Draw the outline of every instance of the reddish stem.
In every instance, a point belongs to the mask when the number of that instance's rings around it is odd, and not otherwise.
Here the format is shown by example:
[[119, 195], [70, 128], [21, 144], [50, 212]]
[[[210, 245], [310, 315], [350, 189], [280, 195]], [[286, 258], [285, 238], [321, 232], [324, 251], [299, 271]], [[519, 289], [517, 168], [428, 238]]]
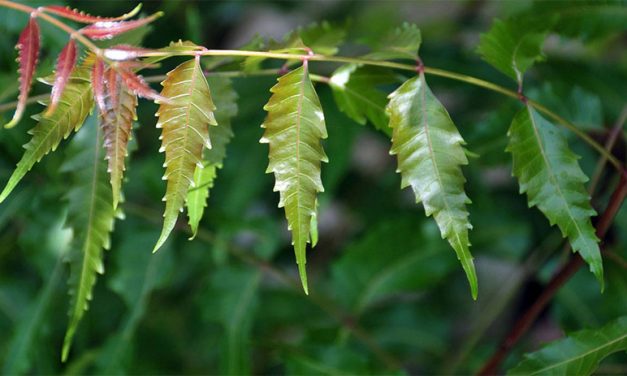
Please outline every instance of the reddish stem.
[[[557, 292], [579, 269], [584, 263], [579, 254], [575, 254], [552, 278], [542, 293], [528, 310], [520, 317], [504, 340], [490, 359], [483, 366], [477, 375], [491, 375], [496, 374], [497, 370], [512, 348], [530, 328], [536, 320], [538, 316], [552, 299]], [[613, 193], [606, 209], [598, 221], [596, 235], [603, 240], [616, 214], [620, 208], [627, 195], [627, 170], [623, 170], [620, 181], [616, 189]]]

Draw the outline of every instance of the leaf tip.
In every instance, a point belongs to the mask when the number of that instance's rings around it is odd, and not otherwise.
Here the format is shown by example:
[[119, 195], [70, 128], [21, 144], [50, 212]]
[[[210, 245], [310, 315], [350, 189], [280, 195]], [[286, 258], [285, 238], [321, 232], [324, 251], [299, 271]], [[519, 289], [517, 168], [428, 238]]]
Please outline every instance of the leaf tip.
[[304, 263], [299, 263], [298, 266], [299, 274], [301, 281], [303, 289], [306, 295], [309, 295], [307, 278], [306, 269], [306, 264]]

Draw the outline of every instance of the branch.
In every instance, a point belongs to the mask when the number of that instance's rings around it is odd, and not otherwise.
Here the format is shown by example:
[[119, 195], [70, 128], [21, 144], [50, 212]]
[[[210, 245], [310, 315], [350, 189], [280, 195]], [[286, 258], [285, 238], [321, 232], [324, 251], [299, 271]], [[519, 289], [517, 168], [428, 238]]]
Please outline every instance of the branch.
[[[559, 290], [579, 269], [584, 263], [579, 254], [575, 254], [570, 259], [552, 278], [542, 293], [515, 324], [507, 336], [490, 359], [485, 364], [477, 375], [491, 375], [496, 373], [501, 363], [507, 356], [513, 347], [530, 328], [536, 320], [538, 316], [552, 299]], [[627, 172], [623, 172], [618, 185], [611, 197], [607, 207], [599, 220], [596, 233], [599, 238], [604, 238], [616, 214], [620, 208], [627, 195]]]

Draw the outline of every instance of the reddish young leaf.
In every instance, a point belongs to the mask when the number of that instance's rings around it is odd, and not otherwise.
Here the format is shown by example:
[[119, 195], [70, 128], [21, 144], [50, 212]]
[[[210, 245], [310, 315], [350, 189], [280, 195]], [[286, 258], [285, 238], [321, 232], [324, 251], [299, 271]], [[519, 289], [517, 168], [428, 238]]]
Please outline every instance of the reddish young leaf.
[[4, 126], [10, 128], [16, 125], [20, 120], [23, 114], [35, 71], [39, 53], [40, 41], [40, 34], [39, 27], [35, 18], [31, 16], [27, 25], [20, 35], [16, 48], [18, 51], [20, 90], [17, 107], [13, 117], [11, 121]]
[[146, 18], [130, 21], [110, 21], [98, 22], [85, 27], [80, 30], [80, 33], [94, 40], [103, 40], [110, 39], [118, 35], [132, 30], [147, 24], [162, 16], [163, 12], [158, 12]]
[[104, 86], [104, 93], [105, 111], [100, 113], [100, 125], [104, 134], [104, 146], [106, 150], [106, 158], [108, 161], [108, 171], [110, 175], [113, 197], [113, 204], [116, 208], [121, 198], [121, 191], [123, 176], [125, 169], [125, 159], [128, 154], [128, 145], [131, 135], [132, 123], [136, 118], [137, 96], [128, 89], [118, 73], [110, 67], [106, 73], [107, 79]]
[[130, 90], [139, 96], [145, 98], [161, 102], [162, 103], [169, 102], [168, 98], [162, 96], [154, 90], [146, 83], [142, 77], [137, 75], [130, 70], [125, 68], [118, 69], [118, 73], [128, 88]]
[[106, 78], [108, 84], [106, 88], [107, 94], [110, 98], [110, 102], [114, 103], [118, 103], [118, 87], [123, 84], [116, 85], [111, 84], [115, 83], [121, 80], [117, 72], [113, 69], [109, 68], [107, 71], [107, 80]]
[[105, 49], [103, 52], [103, 56], [110, 60], [117, 61], [127, 61], [139, 58], [151, 52], [156, 52], [152, 50], [139, 47], [128, 45], [118, 45]]
[[57, 62], [55, 79], [51, 94], [51, 100], [48, 108], [45, 114], [47, 116], [51, 115], [55, 110], [75, 65], [77, 57], [76, 45], [74, 40], [72, 38], [63, 49], [60, 54]]
[[118, 17], [105, 17], [93, 16], [69, 7], [66, 7], [55, 5], [46, 6], [42, 8], [45, 12], [49, 13], [78, 22], [89, 24], [100, 22], [112, 22], [125, 20], [134, 16], [139, 12], [142, 6], [140, 3], [131, 11]]
[[92, 87], [96, 104], [100, 112], [101, 113], [105, 112], [104, 89], [105, 80], [104, 73], [104, 63], [101, 59], [97, 58], [93, 66], [91, 75]]

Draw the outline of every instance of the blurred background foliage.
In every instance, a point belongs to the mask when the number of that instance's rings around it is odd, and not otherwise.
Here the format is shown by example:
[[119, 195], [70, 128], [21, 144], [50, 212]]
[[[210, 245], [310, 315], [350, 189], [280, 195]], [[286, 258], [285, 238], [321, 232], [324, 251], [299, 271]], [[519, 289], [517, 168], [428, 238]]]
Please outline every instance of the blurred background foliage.
[[[223, 169], [219, 171], [197, 239], [189, 242], [184, 223], [158, 254], [150, 254], [161, 225], [163, 182], [153, 103], [142, 102], [135, 132], [136, 145], [125, 182], [125, 219], [117, 221], [110, 251], [105, 253], [106, 274], [98, 279], [90, 309], [81, 323], [69, 362], [60, 364], [60, 349], [67, 322], [67, 266], [62, 262], [70, 247], [72, 232], [64, 228], [68, 175], [59, 171], [71, 141], [37, 165], [0, 209], [0, 361], [3, 373], [151, 373], [273, 374], [466, 373], [477, 371], [517, 316], [539, 292], [554, 270], [567, 256], [560, 235], [536, 209], [529, 209], [512, 175], [505, 134], [518, 104], [495, 93], [431, 76], [431, 88], [444, 103], [475, 156], [465, 171], [474, 231], [470, 233], [479, 273], [479, 301], [472, 302], [461, 267], [431, 220], [427, 220], [408, 189], [402, 192], [386, 136], [369, 126], [360, 126], [338, 111], [328, 86], [317, 86], [330, 134], [324, 145], [331, 162], [322, 166], [325, 193], [320, 196], [319, 245], [308, 253], [311, 295], [306, 296], [301, 289], [283, 213], [278, 207], [272, 176], [265, 173], [268, 146], [260, 144], [262, 111], [275, 77], [249, 77], [234, 80], [239, 97], [239, 114], [233, 121], [235, 135]], [[414, 22], [422, 29], [421, 57], [427, 65], [480, 77], [511, 87], [507, 78], [479, 60], [475, 50], [480, 33], [488, 30], [493, 19], [539, 12], [572, 12], [544, 44], [547, 60], [528, 73], [525, 92], [603, 141], [625, 105], [627, 74], [625, 6], [597, 14], [577, 13], [578, 2], [474, 1], [326, 1], [303, 2], [153, 1], [144, 3], [144, 13], [164, 10], [166, 15], [149, 29], [129, 36], [154, 49], [183, 38], [211, 48], [237, 48], [257, 34], [277, 39], [300, 25], [325, 20], [346, 28], [349, 44], [339, 53], [349, 55], [364, 52], [363, 44], [405, 21]], [[585, 327], [597, 327], [627, 312], [627, 210], [622, 208], [606, 243], [613, 256], [605, 258], [606, 290], [601, 294], [592, 274], [583, 268], [563, 289], [506, 364], [518, 363], [521, 354], [567, 332]], [[27, 15], [0, 8], [0, 104], [15, 100], [17, 83], [14, 45]], [[0, 131], [0, 181], [5, 182], [20, 156], [32, 121], [26, 119], [17, 128]], [[39, 75], [48, 75], [68, 36], [43, 23], [44, 47]], [[129, 1], [69, 1], [71, 5], [96, 15], [116, 15], [136, 5]], [[582, 156], [581, 165], [590, 177], [599, 156], [570, 135], [570, 145]], [[624, 353], [606, 360], [601, 373], [627, 373]], [[613, 177], [606, 173], [593, 204], [603, 209]], [[337, 65], [316, 63], [312, 71], [328, 76]], [[616, 153], [625, 160], [625, 144], [622, 136]], [[175, 67], [170, 60], [155, 75]], [[48, 90], [36, 83], [35, 94]], [[11, 111], [0, 114], [6, 121]]]

